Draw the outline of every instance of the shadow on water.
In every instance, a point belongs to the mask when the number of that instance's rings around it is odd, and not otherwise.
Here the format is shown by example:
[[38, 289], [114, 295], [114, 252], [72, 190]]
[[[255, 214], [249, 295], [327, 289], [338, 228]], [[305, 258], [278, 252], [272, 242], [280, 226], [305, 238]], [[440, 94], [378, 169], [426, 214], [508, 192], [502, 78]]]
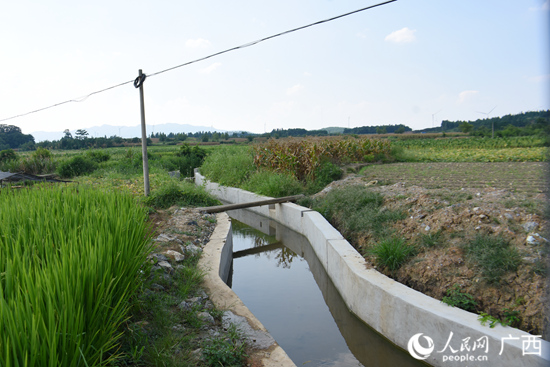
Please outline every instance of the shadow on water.
[[394, 345], [350, 312], [305, 237], [269, 219], [245, 210], [227, 212], [233, 219], [233, 239], [234, 253], [233, 272], [228, 282], [243, 301], [262, 323], [297, 365], [318, 366], [427, 366], [413, 358], [405, 351]]

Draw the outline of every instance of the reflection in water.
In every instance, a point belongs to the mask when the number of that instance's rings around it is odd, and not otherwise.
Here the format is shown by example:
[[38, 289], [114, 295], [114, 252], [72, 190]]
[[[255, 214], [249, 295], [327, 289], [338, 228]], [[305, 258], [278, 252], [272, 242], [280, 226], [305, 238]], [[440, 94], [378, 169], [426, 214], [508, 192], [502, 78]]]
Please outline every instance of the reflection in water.
[[241, 210], [229, 213], [231, 217], [247, 222], [247, 226], [235, 220], [232, 220], [234, 255], [232, 287], [247, 306], [264, 325], [290, 357], [298, 365], [319, 366], [423, 366], [406, 352], [396, 347], [350, 312], [310, 246], [306, 238], [268, 219], [246, 211]]

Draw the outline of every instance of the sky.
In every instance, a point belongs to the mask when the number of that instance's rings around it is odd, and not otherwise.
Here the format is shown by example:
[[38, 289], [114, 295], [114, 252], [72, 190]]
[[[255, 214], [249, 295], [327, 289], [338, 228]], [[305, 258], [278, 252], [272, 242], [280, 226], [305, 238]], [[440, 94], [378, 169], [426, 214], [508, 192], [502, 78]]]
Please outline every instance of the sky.
[[[398, 0], [391, 3], [230, 52], [147, 78], [143, 85], [147, 126], [168, 123], [208, 126], [218, 130], [263, 133], [275, 129], [373, 126], [402, 123], [416, 130], [440, 125], [442, 120], [471, 120], [550, 108], [549, 0]], [[140, 124], [139, 90], [131, 83], [84, 98], [87, 94], [136, 79], [139, 68], [147, 75], [281, 32], [382, 2], [359, 0], [236, 0], [232, 1], [104, 0], [89, 1], [57, 0], [0, 0], [0, 120], [73, 99], [80, 100], [0, 123], [18, 126], [25, 133], [82, 129], [100, 125], [135, 126]]]

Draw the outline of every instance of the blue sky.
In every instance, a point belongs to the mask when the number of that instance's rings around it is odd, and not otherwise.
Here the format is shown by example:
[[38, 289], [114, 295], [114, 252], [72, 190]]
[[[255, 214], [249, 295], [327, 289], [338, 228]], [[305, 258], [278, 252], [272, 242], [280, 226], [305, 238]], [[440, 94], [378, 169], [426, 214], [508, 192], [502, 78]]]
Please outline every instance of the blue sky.
[[[392, 3], [271, 40], [149, 78], [144, 83], [147, 125], [174, 123], [208, 126], [223, 130], [244, 130], [260, 133], [277, 128], [297, 128], [316, 129], [332, 126], [349, 127], [389, 124], [404, 124], [416, 129], [438, 126], [442, 120], [476, 120], [494, 108], [490, 117], [550, 108], [549, 0], [444, 0], [399, 0]], [[0, 16], [0, 120], [33, 110], [83, 96], [95, 91], [134, 79], [140, 69], [149, 74], [283, 31], [378, 3], [374, 1], [347, 0], [209, 1], [133, 1], [99, 0], [92, 2], [57, 0], [43, 1], [3, 1]], [[106, 124], [132, 126], [140, 124], [138, 89], [128, 84], [83, 100], [1, 123], [19, 126], [24, 132], [73, 130]]]

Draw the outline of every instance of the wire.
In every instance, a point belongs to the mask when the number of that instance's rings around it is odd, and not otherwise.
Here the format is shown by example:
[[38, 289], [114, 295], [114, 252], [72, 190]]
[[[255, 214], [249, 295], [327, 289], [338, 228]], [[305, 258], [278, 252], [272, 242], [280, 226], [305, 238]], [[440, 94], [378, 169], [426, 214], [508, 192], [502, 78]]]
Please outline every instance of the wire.
[[[211, 58], [226, 53], [240, 49], [246, 48], [274, 38], [317, 25], [325, 23], [354, 14], [394, 2], [398, 0], [389, 0], [384, 2], [373, 5], [356, 10], [336, 16], [292, 29], [282, 32], [251, 42], [224, 50], [198, 59], [191, 61], [163, 70], [147, 75], [149, 77], [155, 76], [163, 73]], [[49, 106], [14, 116], [8, 118], [0, 119], [1, 122], [21, 117], [56, 107], [65, 104], [73, 102], [82, 102], [84, 101], [93, 95], [97, 94], [134, 82], [134, 80], [130, 80], [104, 89], [93, 92], [83, 97], [69, 100]]]
[[234, 47], [209, 55], [202, 58], [191, 61], [157, 72], [147, 75], [150, 77], [185, 66], [198, 62], [226, 53], [236, 50], [252, 46], [265, 41], [284, 35], [291, 33], [310, 27], [328, 22], [351, 15], [360, 12], [364, 11], [393, 2], [398, 0], [390, 0], [385, 2], [376, 4], [330, 18], [289, 30], [273, 35], [251, 42], [238, 46]]
[[57, 103], [53, 105], [28, 112], [7, 118], [1, 119], [0, 122], [1, 122], [21, 117], [31, 114], [46, 110], [52, 108], [65, 104], [73, 102], [83, 102], [91, 96], [97, 94], [122, 86], [126, 84], [133, 83], [133, 79], [129, 81], [125, 82], [100, 90], [91, 93], [83, 97], [75, 99], [68, 100], [63, 102]]

